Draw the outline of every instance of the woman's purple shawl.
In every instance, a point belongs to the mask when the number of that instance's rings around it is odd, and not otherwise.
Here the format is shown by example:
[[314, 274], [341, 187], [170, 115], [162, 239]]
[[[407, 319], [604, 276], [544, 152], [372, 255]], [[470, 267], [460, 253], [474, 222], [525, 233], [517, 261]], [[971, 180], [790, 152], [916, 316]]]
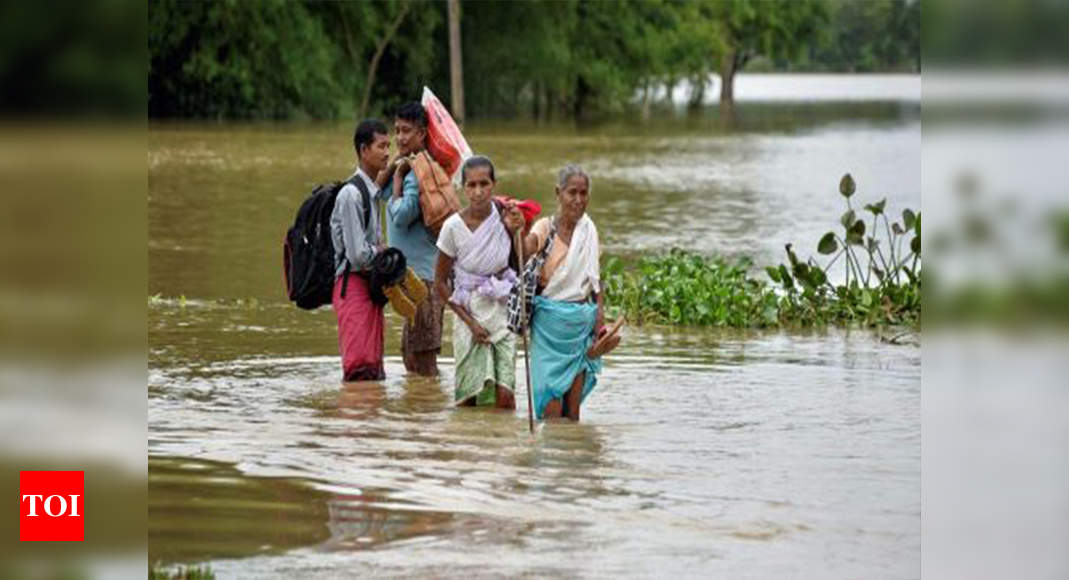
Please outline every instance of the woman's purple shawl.
[[471, 294], [477, 294], [501, 302], [506, 299], [517, 279], [516, 273], [509, 267], [508, 263], [511, 247], [511, 240], [496, 207], [491, 205], [492, 213], [482, 223], [463, 246], [459, 248], [455, 264], [454, 291], [449, 301], [462, 306], [470, 307]]

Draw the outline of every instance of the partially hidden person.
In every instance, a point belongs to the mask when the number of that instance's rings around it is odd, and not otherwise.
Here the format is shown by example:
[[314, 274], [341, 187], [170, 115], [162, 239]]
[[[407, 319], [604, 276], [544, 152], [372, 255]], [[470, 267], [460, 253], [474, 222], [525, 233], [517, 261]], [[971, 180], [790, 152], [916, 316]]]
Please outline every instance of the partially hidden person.
[[[427, 228], [420, 210], [421, 189], [427, 184], [421, 184], [416, 171], [411, 170], [414, 157], [429, 159], [425, 152], [427, 133], [427, 116], [419, 102], [410, 102], [401, 106], [395, 114], [394, 133], [398, 156], [387, 164], [393, 169], [392, 175], [378, 195], [385, 203], [388, 241], [390, 246], [398, 249], [405, 255], [408, 265], [428, 289], [432, 286], [437, 258], [436, 238]], [[402, 356], [406, 370], [424, 376], [438, 375], [437, 357], [441, 349], [443, 302], [436, 292], [430, 292], [415, 307], [415, 315], [406, 318], [402, 333]]]

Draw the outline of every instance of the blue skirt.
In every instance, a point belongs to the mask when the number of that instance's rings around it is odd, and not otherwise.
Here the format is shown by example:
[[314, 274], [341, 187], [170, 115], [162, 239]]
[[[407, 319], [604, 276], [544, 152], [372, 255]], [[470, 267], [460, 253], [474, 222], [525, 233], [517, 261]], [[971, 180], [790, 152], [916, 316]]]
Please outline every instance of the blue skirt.
[[592, 335], [597, 313], [597, 304], [556, 301], [540, 296], [535, 296], [531, 323], [531, 364], [534, 410], [537, 418], [542, 419], [546, 405], [552, 400], [561, 398], [569, 389], [575, 377], [582, 372], [586, 373], [581, 396], [581, 403], [593, 389], [602, 366], [601, 358], [587, 359], [586, 352], [594, 341]]

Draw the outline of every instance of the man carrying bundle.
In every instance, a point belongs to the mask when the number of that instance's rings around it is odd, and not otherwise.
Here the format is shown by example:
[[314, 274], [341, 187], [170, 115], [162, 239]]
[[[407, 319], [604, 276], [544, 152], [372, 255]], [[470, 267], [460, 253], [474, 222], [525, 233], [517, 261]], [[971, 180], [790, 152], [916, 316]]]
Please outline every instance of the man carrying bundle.
[[[425, 150], [427, 135], [427, 116], [419, 102], [409, 102], [400, 107], [395, 116], [394, 129], [399, 158], [391, 165], [396, 167], [392, 177], [380, 193], [380, 198], [386, 202], [388, 244], [404, 252], [408, 265], [428, 287], [432, 287], [437, 256], [436, 238], [442, 224], [449, 214], [460, 208], [449, 178]], [[402, 354], [406, 370], [425, 376], [434, 376], [438, 374], [437, 357], [441, 348], [442, 322], [444, 303], [434, 291], [418, 304], [414, 320], [405, 322], [402, 338]]]

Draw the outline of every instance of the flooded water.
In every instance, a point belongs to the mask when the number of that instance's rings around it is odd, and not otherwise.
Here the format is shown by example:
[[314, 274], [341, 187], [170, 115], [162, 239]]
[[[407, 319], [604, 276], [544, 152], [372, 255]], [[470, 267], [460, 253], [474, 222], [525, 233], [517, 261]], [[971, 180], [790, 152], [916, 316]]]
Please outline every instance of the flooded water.
[[[452, 348], [445, 344], [439, 380], [406, 377], [399, 358], [399, 322], [387, 315], [387, 380], [372, 389], [340, 385], [334, 317], [329, 309], [304, 313], [284, 301], [280, 242], [296, 207], [315, 183], [345, 176], [352, 168], [349, 124], [221, 125], [153, 124], [149, 139], [149, 472], [150, 562], [208, 562], [219, 577], [457, 576], [728, 577], [914, 578], [920, 573], [920, 349], [883, 343], [875, 333], [835, 330], [794, 333], [658, 327], [626, 327], [624, 344], [609, 360], [579, 424], [551, 422], [529, 435], [523, 396], [516, 413], [452, 408]], [[466, 132], [474, 149], [490, 154], [499, 165], [500, 190], [551, 203], [553, 171], [567, 160], [580, 161], [594, 174], [591, 214], [599, 226], [606, 255], [656, 251], [676, 245], [709, 254], [750, 255], [761, 265], [779, 260], [783, 242], [814, 244], [842, 212], [835, 191], [840, 174], [851, 171], [863, 196], [888, 197], [888, 208], [919, 207], [919, 110], [911, 101], [821, 103], [741, 103], [737, 124], [724, 128], [713, 111], [663, 113], [646, 124], [628, 121], [588, 126], [473, 123]]]

